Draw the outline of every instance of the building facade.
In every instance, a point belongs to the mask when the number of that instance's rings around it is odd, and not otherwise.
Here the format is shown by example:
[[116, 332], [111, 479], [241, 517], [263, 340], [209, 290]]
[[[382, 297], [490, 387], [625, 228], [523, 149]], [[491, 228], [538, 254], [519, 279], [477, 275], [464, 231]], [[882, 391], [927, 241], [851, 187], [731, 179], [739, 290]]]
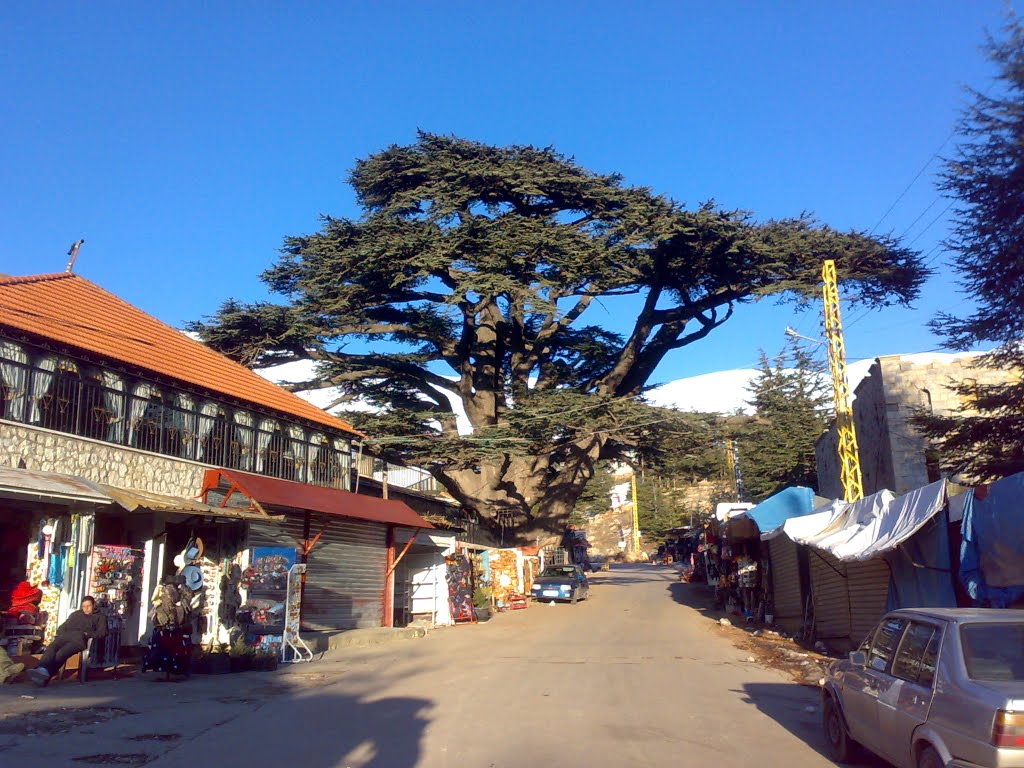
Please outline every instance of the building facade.
[[[975, 367], [975, 355], [937, 354], [883, 356], [876, 359], [868, 374], [855, 389], [853, 407], [865, 496], [886, 489], [900, 495], [940, 479], [939, 457], [934, 448], [913, 428], [910, 419], [918, 409], [937, 414], [950, 414], [960, 412], [964, 404], [952, 385], [972, 380], [980, 384], [1006, 383], [1008, 375], [1005, 371]], [[818, 439], [816, 450], [820, 496], [843, 498], [838, 457], [838, 439], [834, 425]]]

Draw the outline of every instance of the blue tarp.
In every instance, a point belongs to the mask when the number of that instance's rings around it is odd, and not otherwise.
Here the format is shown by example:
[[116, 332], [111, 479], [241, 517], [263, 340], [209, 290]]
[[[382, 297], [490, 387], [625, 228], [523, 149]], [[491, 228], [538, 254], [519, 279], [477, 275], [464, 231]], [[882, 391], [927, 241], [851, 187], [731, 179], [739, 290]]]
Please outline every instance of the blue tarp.
[[890, 588], [887, 609], [957, 607], [956, 595], [954, 590], [947, 515], [943, 510], [931, 518], [927, 524], [885, 557], [891, 572]]
[[809, 488], [796, 486], [785, 489], [765, 500], [746, 512], [745, 515], [754, 521], [761, 533], [765, 533], [773, 530], [784, 524], [786, 520], [807, 515], [814, 511], [814, 492]]
[[965, 503], [962, 532], [960, 579], [977, 606], [1005, 608], [1024, 597], [1024, 473], [1019, 473], [973, 491]]

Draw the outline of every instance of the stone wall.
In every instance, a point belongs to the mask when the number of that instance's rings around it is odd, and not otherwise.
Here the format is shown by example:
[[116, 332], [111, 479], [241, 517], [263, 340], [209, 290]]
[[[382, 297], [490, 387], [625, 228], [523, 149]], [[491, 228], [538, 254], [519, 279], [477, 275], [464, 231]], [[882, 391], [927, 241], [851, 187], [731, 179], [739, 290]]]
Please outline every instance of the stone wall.
[[207, 466], [199, 463], [109, 444], [72, 435], [4, 421], [0, 421], [0, 465], [9, 467], [76, 475], [95, 482], [183, 497], [194, 497], [200, 492], [203, 476]]
[[[871, 368], [869, 374], [856, 389], [853, 405], [865, 495], [887, 488], [899, 494], [927, 485], [934, 476], [934, 469], [930, 475], [927, 457], [929, 446], [911, 425], [909, 419], [917, 409], [930, 410], [938, 415], [960, 412], [963, 405], [959, 396], [951, 387], [954, 383], [972, 379], [985, 385], [1006, 382], [1009, 374], [999, 370], [973, 367], [973, 357], [938, 354], [902, 357], [898, 355], [879, 357]], [[835, 426], [819, 439], [816, 448], [820, 495], [838, 498], [842, 493]]]

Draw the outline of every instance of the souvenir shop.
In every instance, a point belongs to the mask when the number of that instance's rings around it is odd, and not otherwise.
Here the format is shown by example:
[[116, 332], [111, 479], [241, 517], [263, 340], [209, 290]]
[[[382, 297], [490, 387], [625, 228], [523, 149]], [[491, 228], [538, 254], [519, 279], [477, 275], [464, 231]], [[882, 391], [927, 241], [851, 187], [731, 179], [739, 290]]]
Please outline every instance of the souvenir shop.
[[[111, 505], [111, 500], [79, 479], [60, 475], [0, 468], [0, 608], [3, 618], [3, 642], [10, 655], [32, 653], [53, 638], [60, 623], [77, 608], [80, 601], [90, 590], [95, 512]], [[123, 578], [123, 573], [112, 573], [110, 579]]]
[[542, 556], [540, 547], [506, 548], [491, 548], [459, 542], [455, 551], [446, 557], [447, 581], [451, 619], [454, 624], [474, 622], [494, 612], [526, 609], [529, 603], [528, 597], [534, 580], [541, 570]]

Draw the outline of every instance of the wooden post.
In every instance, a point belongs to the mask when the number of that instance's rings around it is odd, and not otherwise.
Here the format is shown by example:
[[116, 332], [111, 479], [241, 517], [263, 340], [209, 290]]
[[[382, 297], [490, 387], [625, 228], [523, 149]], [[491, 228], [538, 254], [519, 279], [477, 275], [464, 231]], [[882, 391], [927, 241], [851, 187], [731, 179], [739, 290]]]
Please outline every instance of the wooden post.
[[383, 616], [382, 627], [394, 627], [394, 600], [395, 586], [394, 582], [395, 576], [394, 570], [395, 558], [395, 525], [388, 525], [386, 539], [387, 552], [386, 565], [386, 574], [384, 594]]

